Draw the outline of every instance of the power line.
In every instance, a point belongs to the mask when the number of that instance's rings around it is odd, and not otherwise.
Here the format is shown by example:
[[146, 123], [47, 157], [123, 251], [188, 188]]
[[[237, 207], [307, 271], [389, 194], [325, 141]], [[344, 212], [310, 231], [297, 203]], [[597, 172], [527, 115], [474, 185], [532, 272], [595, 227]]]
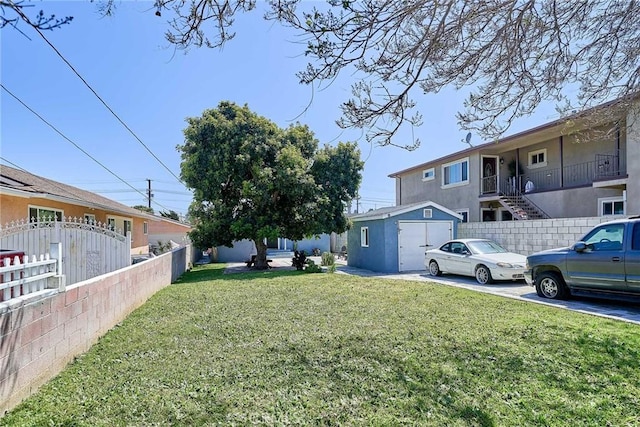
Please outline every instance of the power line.
[[107, 109], [131, 134], [163, 167], [183, 185], [182, 180], [171, 171], [155, 154], [112, 109], [84, 78], [79, 73], [73, 66], [58, 50], [46, 37], [40, 30], [40, 29], [33, 25], [27, 16], [18, 8], [14, 8], [24, 21], [31, 25], [40, 36], [68, 66], [85, 85]]
[[[140, 194], [144, 197], [147, 197], [143, 194], [136, 189], [130, 184], [121, 178], [98, 160], [73, 141], [64, 134], [59, 130], [52, 124], [45, 119], [38, 113], [30, 107], [14, 94], [10, 91], [0, 82], [0, 87], [27, 109], [31, 112], [42, 121], [50, 127], [57, 133], [66, 140], [88, 157], [120, 181], [132, 189]], [[164, 209], [168, 209], [156, 202], [153, 202]]]

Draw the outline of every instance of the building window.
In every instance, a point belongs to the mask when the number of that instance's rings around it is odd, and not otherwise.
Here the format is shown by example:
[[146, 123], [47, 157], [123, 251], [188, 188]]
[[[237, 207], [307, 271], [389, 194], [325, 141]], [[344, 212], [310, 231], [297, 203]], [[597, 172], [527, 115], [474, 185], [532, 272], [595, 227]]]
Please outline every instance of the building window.
[[131, 233], [131, 241], [133, 242], [132, 223], [132, 221], [130, 220], [123, 220], [123, 233], [125, 236], [129, 233]]
[[461, 222], [464, 223], [465, 223], [469, 222], [468, 217], [469, 217], [469, 213], [468, 209], [466, 210], [457, 210], [456, 213], [462, 216]]
[[[115, 216], [107, 216], [107, 224], [110, 229], [125, 236], [126, 236], [128, 232], [132, 232], [132, 218], [126, 218]], [[131, 240], [133, 241], [133, 235]]]
[[368, 227], [361, 227], [361, 246], [364, 247], [369, 247], [369, 231]]
[[625, 204], [623, 198], [606, 198], [604, 199], [599, 199], [600, 207], [600, 216], [619, 215], [625, 215]]
[[528, 153], [529, 164], [528, 165], [529, 168], [537, 168], [547, 166], [547, 152], [546, 148], [541, 150], [534, 151]]
[[29, 222], [37, 222], [41, 220], [46, 221], [53, 221], [54, 219], [57, 221], [61, 221], [63, 216], [63, 211], [57, 209], [33, 206], [29, 206]]
[[430, 168], [430, 169], [423, 170], [422, 175], [422, 181], [429, 181], [434, 179], [435, 177], [435, 170], [434, 168]]
[[452, 186], [462, 185], [468, 183], [468, 158], [450, 163], [442, 166], [442, 183], [443, 187]]
[[85, 223], [91, 224], [95, 224], [96, 222], [96, 218], [94, 214], [86, 214], [85, 212], [84, 217]]
[[423, 209], [423, 218], [428, 219], [432, 218], [433, 214], [433, 213], [432, 209]]
[[143, 222], [143, 231], [144, 235], [147, 235], [148, 233], [148, 224], [145, 220], [145, 222]]

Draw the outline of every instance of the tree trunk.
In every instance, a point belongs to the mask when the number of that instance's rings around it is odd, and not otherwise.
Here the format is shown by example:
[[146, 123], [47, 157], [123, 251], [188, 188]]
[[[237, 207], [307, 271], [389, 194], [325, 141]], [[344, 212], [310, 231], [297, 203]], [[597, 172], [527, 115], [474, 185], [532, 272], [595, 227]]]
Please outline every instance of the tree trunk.
[[254, 241], [256, 248], [257, 252], [256, 256], [255, 267], [257, 269], [265, 269], [269, 268], [267, 261], [267, 246], [263, 239], [256, 239]]

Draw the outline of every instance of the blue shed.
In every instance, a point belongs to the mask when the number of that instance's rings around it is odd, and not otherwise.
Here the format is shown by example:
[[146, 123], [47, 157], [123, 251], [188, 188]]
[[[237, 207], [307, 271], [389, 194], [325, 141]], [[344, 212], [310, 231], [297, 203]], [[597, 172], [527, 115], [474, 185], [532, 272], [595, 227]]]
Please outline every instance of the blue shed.
[[348, 233], [348, 265], [377, 272], [394, 273], [407, 271], [426, 270], [424, 263], [424, 254], [426, 249], [439, 246], [443, 243], [457, 236], [457, 225], [462, 219], [462, 215], [430, 201], [413, 204], [383, 208], [352, 216], [352, 226]]

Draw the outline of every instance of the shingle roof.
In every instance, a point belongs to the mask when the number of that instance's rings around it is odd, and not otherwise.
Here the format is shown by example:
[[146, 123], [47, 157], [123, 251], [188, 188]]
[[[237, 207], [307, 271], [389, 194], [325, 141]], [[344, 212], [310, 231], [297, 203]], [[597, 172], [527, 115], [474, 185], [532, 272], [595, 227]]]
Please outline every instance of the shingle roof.
[[138, 217], [149, 218], [152, 216], [112, 200], [91, 192], [29, 173], [23, 170], [16, 169], [5, 165], [0, 165], [0, 193], [5, 188], [33, 194], [34, 197], [43, 196], [53, 196], [64, 199], [69, 203], [83, 206], [100, 208], [106, 210]]

